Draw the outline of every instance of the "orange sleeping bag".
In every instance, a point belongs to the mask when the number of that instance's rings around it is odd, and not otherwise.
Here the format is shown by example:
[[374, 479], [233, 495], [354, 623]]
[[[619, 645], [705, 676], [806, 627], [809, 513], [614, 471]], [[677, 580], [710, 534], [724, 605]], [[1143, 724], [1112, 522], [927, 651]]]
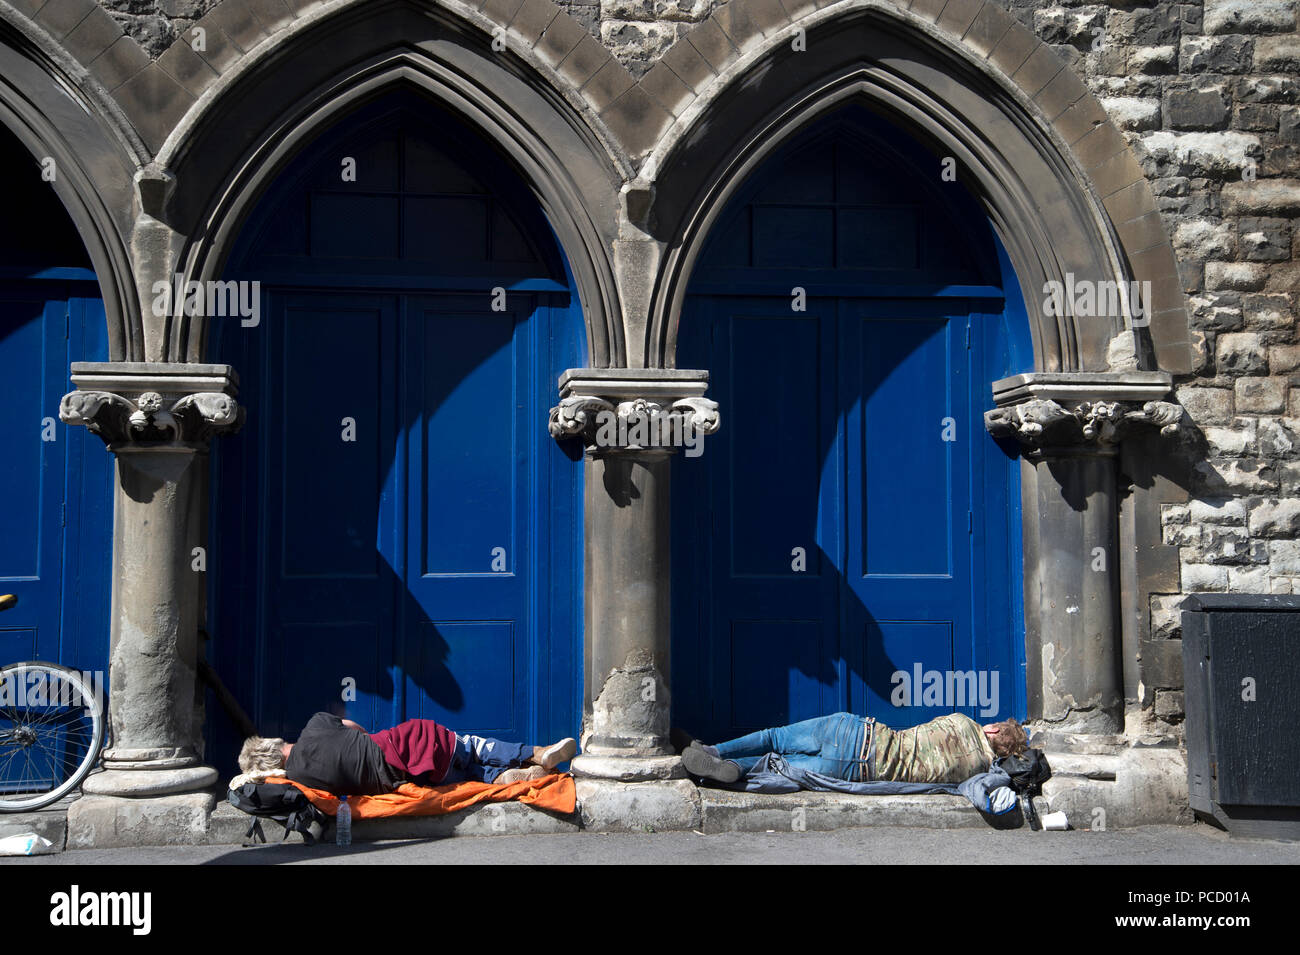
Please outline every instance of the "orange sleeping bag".
[[[415, 816], [449, 814], [480, 803], [518, 800], [533, 807], [565, 815], [572, 815], [576, 809], [576, 788], [572, 775], [556, 773], [537, 779], [502, 785], [470, 781], [434, 787], [424, 787], [408, 782], [402, 783], [394, 793], [351, 797], [352, 819], [370, 819], [395, 816]], [[282, 777], [270, 777], [266, 781], [293, 785], [303, 792], [315, 806], [327, 815], [335, 816], [340, 800], [331, 793], [309, 787]]]

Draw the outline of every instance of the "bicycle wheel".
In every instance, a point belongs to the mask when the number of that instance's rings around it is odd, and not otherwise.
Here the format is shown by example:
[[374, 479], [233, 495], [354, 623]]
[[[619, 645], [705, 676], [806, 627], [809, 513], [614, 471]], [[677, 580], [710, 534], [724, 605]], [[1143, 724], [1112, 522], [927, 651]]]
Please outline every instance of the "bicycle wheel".
[[33, 810], [54, 803], [78, 785], [97, 762], [105, 731], [102, 703], [90, 682], [79, 672], [56, 664], [31, 661], [0, 667], [0, 813]]

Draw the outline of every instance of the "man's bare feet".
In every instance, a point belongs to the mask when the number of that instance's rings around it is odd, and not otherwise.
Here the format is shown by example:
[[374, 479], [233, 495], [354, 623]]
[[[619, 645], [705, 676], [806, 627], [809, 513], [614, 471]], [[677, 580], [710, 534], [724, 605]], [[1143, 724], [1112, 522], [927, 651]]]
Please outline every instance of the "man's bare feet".
[[549, 771], [561, 763], [568, 761], [577, 753], [577, 741], [573, 738], [566, 738], [547, 747], [534, 747], [530, 762], [538, 765]]
[[548, 774], [546, 769], [539, 765], [507, 769], [493, 780], [493, 784], [508, 784], [542, 778]]

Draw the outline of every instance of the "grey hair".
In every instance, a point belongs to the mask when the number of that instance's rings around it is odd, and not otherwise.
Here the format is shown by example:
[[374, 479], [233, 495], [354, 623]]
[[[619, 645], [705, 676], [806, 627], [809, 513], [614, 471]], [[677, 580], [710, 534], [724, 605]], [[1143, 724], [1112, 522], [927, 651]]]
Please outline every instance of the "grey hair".
[[246, 738], [238, 758], [238, 763], [242, 773], [267, 773], [284, 768], [284, 758], [282, 750], [285, 740], [281, 738], [268, 738], [256, 736]]

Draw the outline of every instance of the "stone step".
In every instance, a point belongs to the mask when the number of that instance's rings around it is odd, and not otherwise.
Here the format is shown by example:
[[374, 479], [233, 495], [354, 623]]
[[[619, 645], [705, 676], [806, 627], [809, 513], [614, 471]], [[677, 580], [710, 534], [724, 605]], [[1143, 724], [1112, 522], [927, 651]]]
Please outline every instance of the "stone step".
[[[693, 829], [709, 834], [729, 832], [816, 831], [879, 826], [939, 828], [981, 828], [988, 825], [964, 797], [947, 795], [863, 796], [808, 792], [784, 795], [763, 795], [694, 787], [690, 782], [624, 784], [579, 780], [580, 805], [577, 817], [567, 820], [519, 803], [487, 804], [445, 816], [356, 820], [352, 828], [355, 842], [407, 839], [596, 831], [676, 831]], [[251, 818], [227, 804], [219, 804], [212, 816], [207, 841], [211, 844], [241, 844]], [[284, 828], [269, 820], [262, 820], [267, 842], [279, 842]], [[295, 833], [288, 841], [302, 841]]]
[[[352, 829], [354, 842], [366, 842], [393, 839], [424, 839], [457, 836], [488, 836], [492, 835], [553, 834], [579, 831], [577, 818], [568, 819], [515, 802], [485, 804], [447, 815], [399, 817], [369, 820], [354, 820]], [[241, 844], [253, 818], [227, 803], [218, 804], [211, 817], [206, 843], [211, 844]], [[268, 842], [280, 842], [284, 828], [272, 820], [262, 819], [262, 828]], [[287, 841], [302, 842], [301, 834], [293, 833]], [[326, 838], [333, 838], [331, 829]]]
[[864, 796], [811, 792], [776, 795], [736, 792], [701, 788], [700, 793], [704, 833], [786, 831], [821, 831], [884, 826], [945, 829], [962, 828], [984, 828], [988, 825], [965, 797], [943, 794], [883, 796]]
[[58, 851], [63, 851], [66, 845], [68, 805], [77, 797], [69, 796], [57, 803], [39, 810], [28, 812], [0, 814], [0, 838], [29, 833], [34, 833], [50, 841]]
[[[354, 842], [475, 836], [573, 833], [580, 831], [698, 831], [704, 833], [787, 831], [824, 831], [885, 826], [934, 829], [983, 828], [991, 825], [964, 797], [953, 795], [860, 796], [810, 792], [770, 795], [698, 787], [684, 779], [624, 783], [579, 777], [577, 781], [578, 810], [571, 818], [559, 817], [517, 802], [483, 804], [450, 815], [354, 821]], [[97, 819], [96, 796], [74, 811], [78, 830], [70, 848], [137, 844], [183, 844], [241, 845], [252, 819], [212, 793], [167, 797], [179, 807], [165, 812], [160, 800], [143, 801], [124, 818], [122, 808], [103, 807], [104, 819]], [[1110, 794], [1116, 784], [1087, 772], [1084, 760], [1077, 776], [1061, 776], [1049, 782], [1048, 798], [1034, 800], [1040, 814], [1066, 809], [1074, 826], [1086, 828], [1095, 823], [1095, 806], [1109, 806], [1111, 827], [1148, 824], [1147, 818], [1131, 818]], [[0, 818], [0, 833], [39, 831], [62, 849], [67, 843], [67, 804], [40, 812]], [[267, 842], [280, 842], [284, 828], [270, 819], [261, 820]], [[302, 842], [301, 834], [290, 834], [289, 842]], [[1188, 817], [1157, 821], [1191, 821]], [[208, 812], [198, 805], [206, 798]]]

